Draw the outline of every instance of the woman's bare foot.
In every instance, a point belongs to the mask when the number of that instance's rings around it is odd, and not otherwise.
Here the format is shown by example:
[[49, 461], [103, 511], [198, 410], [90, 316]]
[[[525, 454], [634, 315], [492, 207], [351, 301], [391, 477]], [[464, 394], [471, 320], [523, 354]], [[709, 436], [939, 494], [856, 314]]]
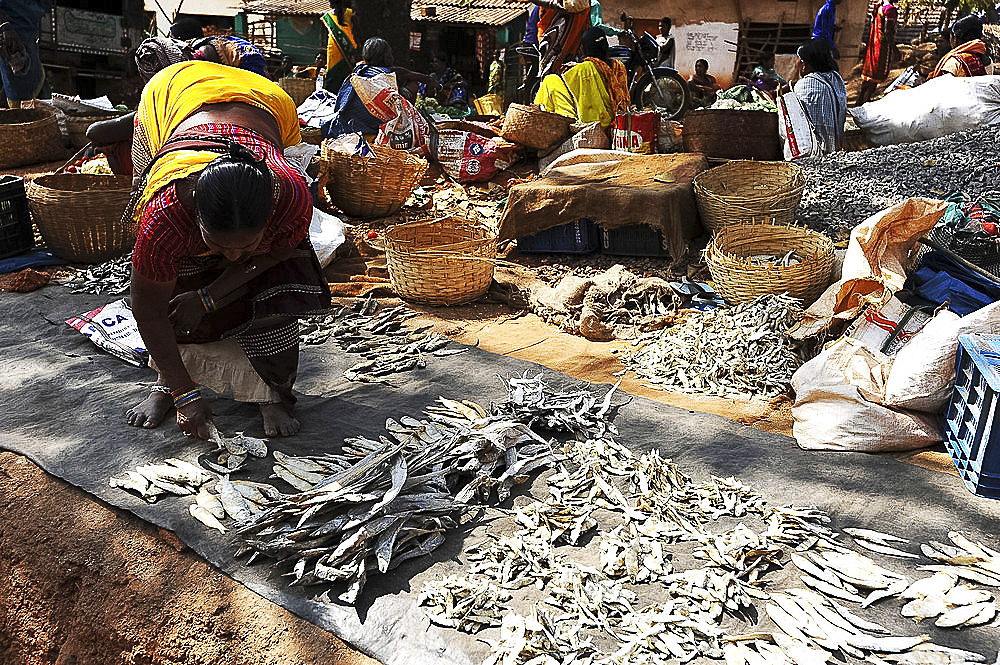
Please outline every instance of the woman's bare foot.
[[[156, 428], [162, 423], [166, 415], [173, 406], [173, 399], [169, 393], [152, 389], [148, 396], [140, 403], [126, 412], [126, 420], [129, 425], [136, 427], [149, 428]], [[164, 385], [158, 381], [156, 386]]]
[[299, 421], [295, 419], [284, 405], [280, 403], [273, 403], [271, 404], [261, 404], [260, 409], [263, 420], [264, 431], [266, 437], [281, 436], [290, 436], [295, 434], [299, 431], [301, 426]]

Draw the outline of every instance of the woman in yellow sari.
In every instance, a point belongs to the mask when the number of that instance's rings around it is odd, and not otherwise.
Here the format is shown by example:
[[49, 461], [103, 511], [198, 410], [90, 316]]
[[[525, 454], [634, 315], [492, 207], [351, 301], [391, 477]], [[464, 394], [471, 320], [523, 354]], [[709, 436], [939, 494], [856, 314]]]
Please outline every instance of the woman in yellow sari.
[[184, 62], [164, 68], [147, 83], [138, 108], [132, 158], [138, 175], [134, 181], [131, 213], [137, 224], [137, 241], [133, 252], [131, 292], [133, 313], [159, 378], [148, 396], [126, 414], [129, 425], [156, 428], [172, 407], [177, 409], [177, 426], [191, 437], [206, 438], [211, 411], [199, 385], [260, 406], [266, 436], [294, 434], [300, 427], [291, 412], [298, 357], [298, 316], [329, 308], [329, 290], [307, 236], [313, 201], [304, 177], [282, 155], [283, 148], [301, 142], [295, 103], [276, 84], [256, 74], [211, 62]]
[[323, 15], [321, 19], [328, 32], [326, 72], [324, 76], [323, 88], [336, 94], [359, 60], [358, 55], [357, 43], [353, 34], [353, 10], [348, 7], [349, 0], [330, 0], [331, 11]]
[[608, 43], [606, 34], [596, 26], [585, 31], [581, 40], [581, 48], [586, 59], [560, 75], [552, 73], [544, 78], [533, 102], [549, 111], [575, 118], [580, 123], [599, 121], [604, 127], [608, 127], [619, 113], [627, 112], [631, 105], [625, 68], [621, 61], [608, 58]]

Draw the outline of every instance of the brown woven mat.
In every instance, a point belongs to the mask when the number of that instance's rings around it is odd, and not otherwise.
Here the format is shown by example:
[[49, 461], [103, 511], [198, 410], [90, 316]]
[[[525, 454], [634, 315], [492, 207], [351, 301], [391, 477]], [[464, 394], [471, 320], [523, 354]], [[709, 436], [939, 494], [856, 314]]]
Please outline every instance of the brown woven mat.
[[591, 219], [603, 227], [612, 229], [635, 224], [645, 224], [662, 231], [672, 258], [676, 261], [686, 256], [689, 240], [701, 232], [692, 185], [694, 177], [709, 166], [701, 154], [625, 155], [609, 151], [595, 154], [582, 161], [552, 169], [541, 179], [513, 186], [501, 220], [500, 239], [515, 239], [585, 218]]

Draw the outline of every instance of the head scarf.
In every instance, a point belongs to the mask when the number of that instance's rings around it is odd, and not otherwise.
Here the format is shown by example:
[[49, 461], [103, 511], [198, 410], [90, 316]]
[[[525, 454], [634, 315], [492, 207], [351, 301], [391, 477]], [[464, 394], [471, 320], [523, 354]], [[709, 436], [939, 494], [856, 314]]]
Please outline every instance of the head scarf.
[[137, 49], [135, 57], [137, 66], [140, 74], [145, 81], [151, 79], [154, 74], [170, 65], [191, 59], [191, 50], [187, 43], [167, 37], [156, 37], [144, 40]]

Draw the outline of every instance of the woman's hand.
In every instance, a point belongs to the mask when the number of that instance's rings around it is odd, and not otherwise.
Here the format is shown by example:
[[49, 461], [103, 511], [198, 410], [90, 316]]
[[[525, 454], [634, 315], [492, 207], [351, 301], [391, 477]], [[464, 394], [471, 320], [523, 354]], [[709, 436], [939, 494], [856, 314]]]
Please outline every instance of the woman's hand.
[[209, 434], [207, 424], [211, 417], [211, 410], [207, 402], [203, 399], [198, 399], [178, 409], [177, 410], [177, 424], [179, 429], [187, 435], [198, 439], [205, 440], [209, 439]]
[[177, 295], [169, 303], [168, 317], [176, 331], [182, 334], [189, 334], [198, 328], [206, 312], [201, 296], [197, 292], [189, 291]]

